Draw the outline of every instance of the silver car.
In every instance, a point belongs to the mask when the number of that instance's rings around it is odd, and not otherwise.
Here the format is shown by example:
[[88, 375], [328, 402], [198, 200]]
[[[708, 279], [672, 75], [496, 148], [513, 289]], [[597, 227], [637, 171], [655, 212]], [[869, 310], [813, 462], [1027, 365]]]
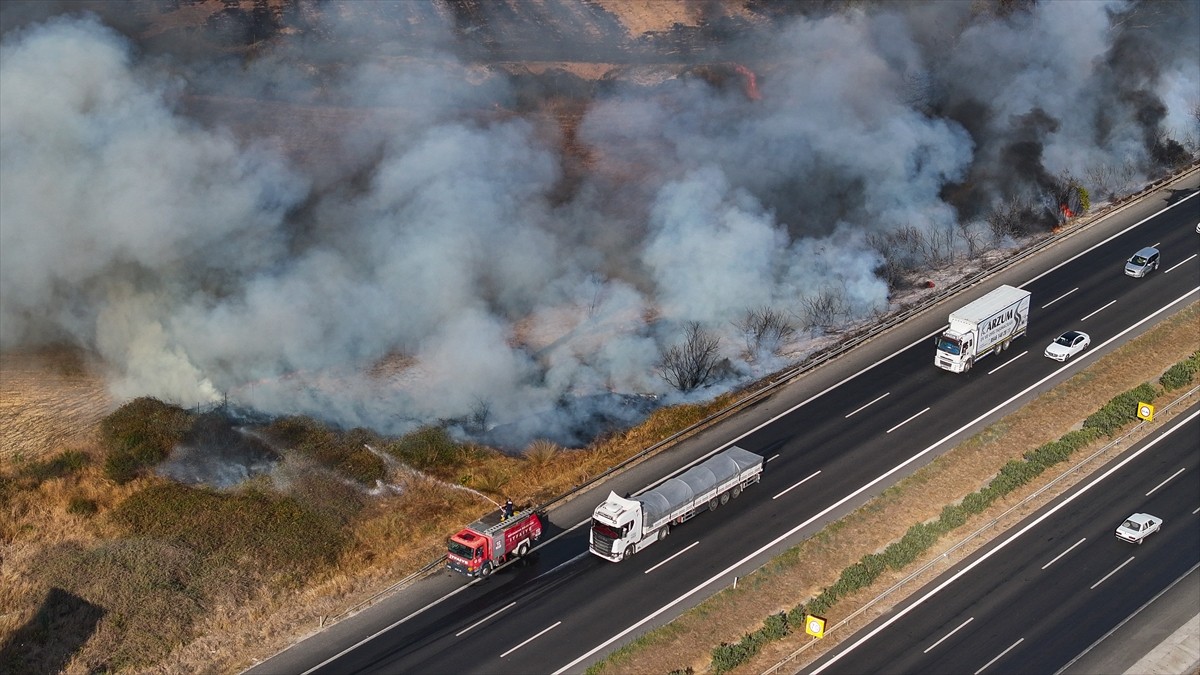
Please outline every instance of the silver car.
[[1127, 262], [1125, 266], [1125, 274], [1129, 276], [1140, 278], [1145, 276], [1150, 272], [1158, 268], [1160, 263], [1160, 252], [1155, 247], [1144, 247], [1132, 256]]

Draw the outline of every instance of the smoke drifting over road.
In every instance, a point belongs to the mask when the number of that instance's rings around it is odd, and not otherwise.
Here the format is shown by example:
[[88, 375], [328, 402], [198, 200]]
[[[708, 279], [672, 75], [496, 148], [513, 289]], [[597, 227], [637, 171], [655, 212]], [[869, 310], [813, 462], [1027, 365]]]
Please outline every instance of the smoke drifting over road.
[[[867, 236], [913, 226], [932, 233], [979, 226], [992, 206], [1015, 196], [1040, 199], [1068, 174], [1088, 186], [1096, 200], [1131, 184], [1196, 157], [1200, 98], [1200, 22], [1196, 3], [1040, 2], [1004, 15], [978, 13], [978, 3], [883, 4], [876, 10], [731, 23], [733, 36], [695, 63], [723, 63], [727, 82], [687, 65], [646, 85], [619, 79], [594, 88], [569, 140], [512, 76], [476, 62], [483, 44], [461, 25], [437, 24], [437, 3], [322, 4], [348, 11], [298, 12], [275, 19], [296, 24], [257, 43], [252, 57], [217, 56], [187, 45], [171, 50], [97, 16], [11, 4], [0, 10], [0, 347], [67, 341], [97, 352], [111, 367], [117, 396], [150, 395], [186, 404], [229, 399], [269, 414], [302, 414], [391, 433], [440, 420], [463, 420], [463, 429], [499, 426], [512, 445], [537, 436], [580, 442], [591, 418], [632, 419], [646, 410], [622, 395], [670, 394], [653, 366], [692, 320], [723, 336], [729, 383], [779, 364], [746, 360], [733, 322], [753, 306], [802, 313], [803, 298], [834, 289], [857, 318], [888, 307], [888, 289]], [[236, 133], [208, 109], [225, 99], [288, 103], [278, 122], [300, 106], [339, 112], [307, 154], [274, 138], [268, 112], [257, 134]], [[424, 13], [421, 34], [389, 35], [378, 13]], [[586, 172], [564, 146], [586, 148]], [[420, 59], [388, 56], [396, 41]]]

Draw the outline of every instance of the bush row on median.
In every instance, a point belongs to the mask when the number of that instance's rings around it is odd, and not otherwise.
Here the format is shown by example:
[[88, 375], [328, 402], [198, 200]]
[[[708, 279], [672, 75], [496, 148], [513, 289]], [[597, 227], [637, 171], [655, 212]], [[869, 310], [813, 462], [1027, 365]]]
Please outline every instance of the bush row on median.
[[1116, 396], [1099, 411], [1086, 419], [1083, 427], [1024, 454], [1023, 459], [1007, 462], [987, 486], [966, 496], [959, 503], [947, 505], [935, 521], [914, 524], [900, 540], [894, 542], [881, 552], [868, 554], [842, 572], [837, 581], [806, 603], [802, 603], [788, 611], [768, 616], [761, 628], [745, 635], [736, 643], [722, 643], [711, 651], [711, 668], [716, 674], [725, 673], [748, 661], [766, 644], [790, 634], [795, 627], [803, 627], [806, 614], [822, 615], [840, 599], [869, 586], [888, 568], [898, 571], [913, 562], [935, 544], [939, 537], [965, 524], [969, 517], [982, 512], [995, 501], [1029, 482], [1051, 466], [1067, 460], [1074, 453], [1102, 436], [1114, 437], [1126, 424], [1137, 419], [1136, 410], [1138, 402], [1151, 402], [1162, 392], [1170, 391], [1190, 384], [1200, 369], [1200, 351], [1168, 370], [1160, 379], [1161, 392], [1148, 382]]

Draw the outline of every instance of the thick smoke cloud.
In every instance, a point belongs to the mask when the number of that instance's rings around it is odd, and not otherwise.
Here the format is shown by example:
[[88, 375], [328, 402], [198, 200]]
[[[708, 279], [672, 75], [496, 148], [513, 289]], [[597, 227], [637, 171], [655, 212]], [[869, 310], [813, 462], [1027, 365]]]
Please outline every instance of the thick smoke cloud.
[[[654, 371], [659, 352], [695, 320], [721, 337], [727, 385], [779, 364], [746, 358], [735, 323], [750, 307], [801, 314], [805, 298], [836, 291], [853, 320], [887, 308], [890, 294], [869, 236], [910, 227], [942, 234], [980, 218], [997, 203], [1117, 166], [1134, 182], [1196, 155], [1200, 30], [1195, 3], [1040, 3], [1004, 16], [980, 13], [974, 3], [905, 4], [739, 26], [732, 14], [720, 20], [729, 53], [650, 84], [616, 81], [595, 90], [569, 141], [512, 77], [462, 59], [482, 52], [462, 26], [437, 25], [436, 3], [350, 3], [340, 11], [291, 13], [294, 32], [257, 45], [252, 59], [221, 56], [192, 43], [172, 51], [117, 31], [98, 17], [46, 11], [0, 14], [0, 347], [68, 342], [96, 352], [111, 368], [113, 391], [120, 397], [152, 395], [189, 405], [228, 399], [267, 414], [302, 414], [391, 433], [438, 421], [516, 448], [538, 435], [582, 443], [604, 422], [628, 423], [647, 411], [647, 396], [674, 396]], [[242, 30], [218, 26], [222, 45], [271, 27], [267, 20]], [[586, 147], [586, 172], [563, 147]], [[748, 83], [734, 60], [755, 70], [757, 92]], [[253, 109], [261, 121], [250, 126], [235, 112]]]

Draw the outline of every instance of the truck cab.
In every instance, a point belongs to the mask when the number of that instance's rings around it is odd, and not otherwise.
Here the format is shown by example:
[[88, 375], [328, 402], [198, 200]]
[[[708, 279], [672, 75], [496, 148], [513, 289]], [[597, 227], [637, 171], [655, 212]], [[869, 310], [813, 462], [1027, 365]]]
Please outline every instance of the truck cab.
[[591, 548], [593, 552], [614, 562], [624, 559], [634, 552], [642, 532], [642, 511], [638, 502], [620, 497], [611, 492], [609, 498], [594, 511], [590, 536]]
[[480, 574], [492, 557], [490, 549], [491, 539], [477, 534], [468, 530], [462, 530], [447, 541], [447, 566], [453, 570], [472, 577]]
[[937, 355], [935, 362], [939, 367], [954, 372], [962, 372], [967, 369], [967, 361], [974, 357], [974, 332], [958, 332], [950, 328], [936, 339]]

